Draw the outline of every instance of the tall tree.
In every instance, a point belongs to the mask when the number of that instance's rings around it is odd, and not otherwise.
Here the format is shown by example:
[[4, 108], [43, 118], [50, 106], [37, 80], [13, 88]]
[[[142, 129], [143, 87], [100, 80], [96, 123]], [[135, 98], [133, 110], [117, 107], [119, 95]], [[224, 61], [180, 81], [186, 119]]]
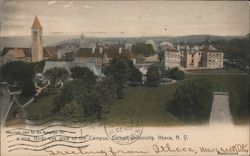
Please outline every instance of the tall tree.
[[167, 102], [167, 104], [166, 109], [171, 113], [179, 118], [184, 121], [201, 121], [199, 122], [207, 121], [209, 118], [211, 110], [213, 91], [213, 85], [206, 80], [200, 79], [197, 80], [187, 81], [178, 87], [171, 100]]
[[35, 93], [35, 88], [33, 80], [34, 80], [35, 73], [33, 67], [28, 63], [23, 62], [19, 61], [13, 61], [2, 66], [0, 70], [2, 71], [2, 79], [3, 81], [7, 81], [10, 84], [14, 84], [18, 87], [17, 88], [21, 89], [22, 93], [23, 96], [28, 97], [33, 96]]
[[160, 63], [163, 63], [165, 60], [165, 50], [159, 50], [158, 53], [158, 55]]
[[157, 86], [159, 85], [161, 80], [159, 68], [157, 66], [153, 65], [151, 65], [148, 69], [146, 76], [147, 76], [146, 85], [153, 87]]
[[103, 117], [103, 109], [101, 105], [103, 101], [99, 94], [93, 90], [93, 91], [87, 94], [83, 97], [81, 101], [81, 105], [83, 106], [84, 110], [84, 114], [86, 119], [90, 121], [97, 121], [102, 119]]
[[128, 62], [129, 71], [128, 72], [128, 81], [130, 81], [130, 85], [134, 86], [141, 85], [142, 81], [142, 73], [138, 70], [140, 69], [137, 69], [134, 65], [132, 61], [128, 60], [127, 62]]
[[14, 83], [14, 82], [18, 83], [19, 82], [23, 82], [27, 80], [28, 81], [33, 81], [35, 74], [35, 73], [32, 67], [28, 64], [24, 62], [18, 61], [15, 61], [8, 63], [4, 65], [1, 67], [2, 75], [3, 80], [8, 82], [10, 83]]
[[153, 44], [138, 43], [136, 43], [132, 45], [132, 50], [135, 54], [140, 55], [147, 56], [154, 55], [155, 53], [154, 49], [152, 45]]
[[85, 86], [82, 81], [78, 80], [74, 80], [66, 82], [63, 86], [59, 91], [58, 95], [54, 98], [53, 102], [54, 106], [54, 108], [53, 112], [60, 112], [60, 111], [64, 106], [67, 103], [69, 103], [73, 101], [80, 101], [82, 97], [86, 94], [87, 94], [88, 90]]
[[116, 85], [115, 81], [111, 78], [108, 77], [106, 78], [102, 81], [101, 81], [96, 85], [95, 90], [103, 99], [103, 102], [101, 103], [104, 113], [108, 113], [111, 105], [112, 105], [114, 101], [117, 97], [116, 89]]
[[96, 82], [97, 77], [94, 74], [89, 68], [83, 67], [74, 67], [70, 69], [71, 75], [72, 78], [74, 79], [78, 79], [83, 81], [86, 85], [87, 86], [89, 87], [87, 88], [92, 88]]
[[129, 74], [129, 69], [127, 61], [123, 59], [118, 59], [114, 58], [110, 63], [109, 65], [105, 67], [104, 71], [105, 75], [112, 77], [114, 77], [113, 78], [117, 85], [117, 92], [118, 98], [123, 98], [123, 88], [128, 78]]

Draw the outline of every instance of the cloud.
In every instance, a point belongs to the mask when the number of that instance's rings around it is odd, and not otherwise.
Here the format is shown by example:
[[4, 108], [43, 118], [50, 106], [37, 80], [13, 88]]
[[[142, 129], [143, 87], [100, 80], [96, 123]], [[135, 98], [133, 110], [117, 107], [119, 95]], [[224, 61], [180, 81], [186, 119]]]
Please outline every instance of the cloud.
[[71, 6], [74, 2], [72, 1], [71, 0], [68, 4], [64, 5], [62, 6], [66, 8], [67, 8]]
[[53, 5], [57, 2], [55, 1], [50, 1], [49, 0], [48, 5]]

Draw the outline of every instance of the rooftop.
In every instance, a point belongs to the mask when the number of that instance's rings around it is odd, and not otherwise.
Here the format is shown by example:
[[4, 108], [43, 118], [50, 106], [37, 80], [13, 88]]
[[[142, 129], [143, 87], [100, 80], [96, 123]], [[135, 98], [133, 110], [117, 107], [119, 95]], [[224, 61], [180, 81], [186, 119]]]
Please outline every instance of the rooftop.
[[36, 16], [32, 25], [32, 29], [42, 29], [42, 27], [39, 20], [37, 16]]

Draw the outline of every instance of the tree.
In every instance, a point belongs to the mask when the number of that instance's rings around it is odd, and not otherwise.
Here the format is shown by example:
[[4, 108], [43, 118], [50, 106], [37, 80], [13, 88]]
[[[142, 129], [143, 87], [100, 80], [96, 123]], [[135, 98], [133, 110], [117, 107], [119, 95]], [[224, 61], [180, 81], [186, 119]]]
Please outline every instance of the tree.
[[154, 55], [155, 53], [154, 49], [152, 45], [153, 44], [138, 43], [136, 43], [132, 45], [132, 50], [135, 54], [140, 55], [147, 56]]
[[83, 67], [74, 67], [70, 69], [71, 73], [71, 77], [74, 79], [79, 79], [83, 81], [86, 85], [87, 86], [89, 87], [87, 88], [92, 88], [96, 82], [97, 77], [94, 74], [89, 68]]
[[28, 64], [24, 62], [18, 61], [14, 61], [6, 64], [1, 67], [2, 75], [3, 80], [9, 82], [7, 83], [12, 83], [16, 82], [17, 83], [21, 83], [25, 81], [33, 81], [35, 74], [35, 73], [32, 67]]
[[158, 53], [158, 55], [160, 63], [163, 63], [165, 59], [165, 51], [163, 50], [159, 50]]
[[135, 68], [135, 67], [132, 61], [129, 60], [128, 62], [127, 60], [129, 69], [128, 77], [129, 85], [135, 86], [143, 84], [142, 83], [142, 73], [138, 70], [140, 69]]
[[2, 80], [5, 81], [6, 81], [11, 84], [15, 84], [17, 87], [17, 88], [21, 89], [22, 93], [21, 95], [25, 97], [29, 97], [34, 95], [35, 93], [35, 88], [33, 80], [35, 75], [35, 73], [33, 67], [28, 64], [30, 63], [27, 63], [19, 61], [12, 61], [14, 62], [10, 62], [2, 66], [0, 70], [2, 71]]
[[63, 83], [70, 77], [70, 73], [65, 68], [55, 67], [50, 69], [48, 69], [45, 73], [45, 77], [46, 75], [47, 79], [49, 79], [54, 89], [57, 87], [58, 83]]
[[103, 102], [101, 104], [104, 114], [105, 113], [109, 112], [110, 106], [112, 105], [114, 101], [117, 98], [116, 87], [117, 89], [115, 81], [111, 78], [108, 77], [106, 78], [102, 81], [97, 84], [95, 88], [95, 91], [103, 98]]
[[159, 71], [158, 67], [154, 66], [156, 65], [151, 65], [148, 69], [146, 76], [147, 76], [146, 85], [153, 87], [158, 86], [161, 80]]
[[134, 68], [131, 70], [131, 76], [130, 74], [129, 80], [132, 86], [135, 86], [143, 84], [142, 83], [142, 73], [138, 70], [140, 69]]
[[104, 71], [105, 75], [110, 76], [112, 76], [117, 83], [125, 84], [126, 80], [127, 82], [129, 69], [128, 67], [128, 63], [123, 59], [118, 59], [114, 58], [110, 63], [110, 65], [106, 67]]
[[183, 71], [180, 71], [177, 67], [175, 68], [169, 69], [168, 72], [169, 77], [176, 80], [183, 80], [185, 77], [185, 75]]
[[167, 75], [167, 71], [165, 65], [163, 63], [159, 63], [158, 65], [160, 73], [161, 78], [165, 78]]
[[86, 119], [90, 121], [97, 121], [102, 119], [103, 117], [103, 110], [101, 105], [103, 101], [102, 100], [101, 96], [96, 92], [94, 91], [91, 92], [85, 95], [82, 99], [80, 104], [81, 104], [84, 109], [84, 114]]
[[74, 80], [66, 82], [60, 90], [57, 96], [53, 99], [54, 108], [53, 112], [60, 112], [64, 105], [73, 101], [77, 101], [79, 102], [84, 95], [87, 94], [88, 90], [84, 85], [82, 81], [78, 80]]
[[63, 118], [67, 120], [71, 120], [75, 118], [78, 119], [80, 118], [78, 117], [84, 116], [84, 112], [83, 109], [80, 104], [76, 101], [71, 101], [73, 102], [66, 103], [62, 108], [60, 111], [60, 113], [63, 117]]
[[113, 78], [117, 85], [117, 89], [116, 89], [118, 97], [119, 98], [123, 98], [123, 88], [125, 84], [127, 81], [129, 74], [129, 70], [128, 63], [123, 59], [119, 59], [113, 58], [109, 65], [105, 67], [104, 71], [105, 75], [106, 75]]
[[31, 81], [25, 81], [21, 83], [20, 86], [20, 87], [22, 91], [21, 95], [25, 97], [30, 97], [34, 96], [35, 92], [36, 94], [35, 87], [35, 86], [33, 82]]
[[44, 66], [46, 62], [45, 60], [41, 60], [43, 61], [36, 62], [29, 64], [35, 69], [33, 70], [37, 73], [42, 73], [43, 71]]
[[208, 120], [210, 116], [212, 102], [213, 94], [213, 85], [206, 80], [200, 79], [197, 80], [187, 81], [186, 80], [183, 84], [179, 86], [174, 94], [172, 99], [168, 101], [166, 107], [167, 111], [168, 111], [179, 118], [184, 121], [196, 121], [203, 122]]

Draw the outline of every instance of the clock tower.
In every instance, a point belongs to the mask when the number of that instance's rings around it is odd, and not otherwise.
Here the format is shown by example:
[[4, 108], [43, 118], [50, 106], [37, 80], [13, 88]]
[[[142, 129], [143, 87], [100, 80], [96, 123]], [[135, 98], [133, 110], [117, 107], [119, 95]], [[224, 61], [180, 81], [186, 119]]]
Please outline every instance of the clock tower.
[[33, 24], [31, 28], [31, 37], [32, 41], [31, 50], [31, 56], [32, 62], [37, 62], [43, 60], [43, 49], [42, 32], [42, 27], [37, 16], [36, 16], [34, 20]]

